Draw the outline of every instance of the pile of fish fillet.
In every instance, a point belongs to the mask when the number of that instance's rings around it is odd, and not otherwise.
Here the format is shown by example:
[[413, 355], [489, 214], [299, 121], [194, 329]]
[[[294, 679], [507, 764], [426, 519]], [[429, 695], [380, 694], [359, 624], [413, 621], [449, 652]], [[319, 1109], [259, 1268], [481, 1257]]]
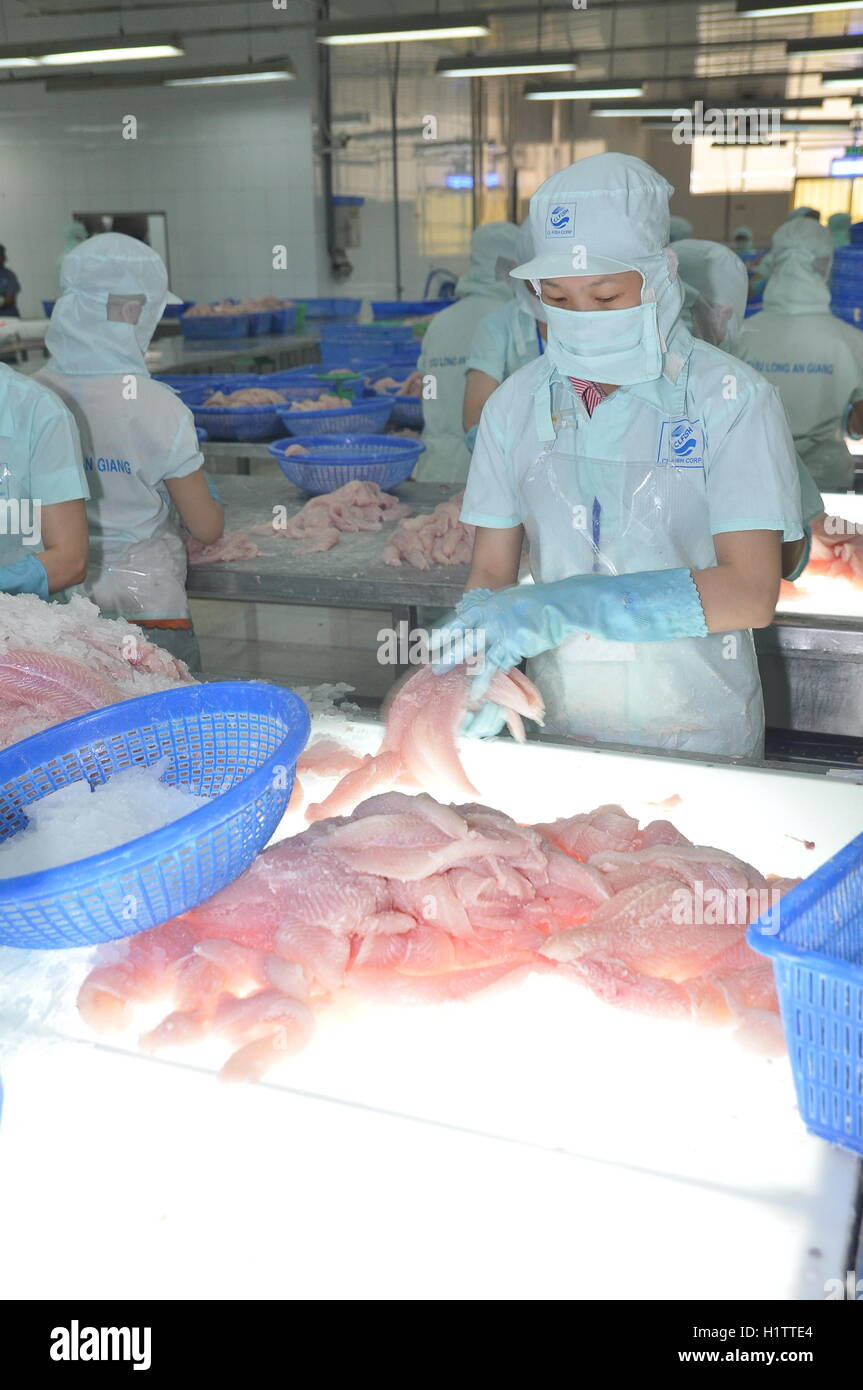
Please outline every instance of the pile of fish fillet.
[[229, 392], [217, 391], [210, 395], [203, 403], [204, 407], [224, 407], [233, 408], [247, 406], [260, 406], [272, 404], [283, 405], [287, 402], [283, 393], [264, 387], [245, 387]]
[[73, 596], [67, 604], [46, 603], [34, 595], [0, 595], [0, 747], [4, 747], [62, 721], [114, 703], [193, 681], [186, 666], [147, 640], [144, 631], [124, 621], [103, 619], [97, 607], [83, 596]]
[[389, 540], [383, 554], [384, 563], [391, 566], [407, 564], [421, 570], [427, 570], [433, 565], [468, 565], [471, 560], [475, 528], [458, 520], [464, 494], [459, 494], [437, 506], [432, 513], [416, 516], [402, 521]]
[[[298, 541], [300, 553], [324, 552], [339, 544], [340, 534], [379, 531], [385, 523], [409, 516], [410, 508], [393, 495], [382, 491], [377, 483], [354, 480], [329, 493], [313, 497], [284, 525], [271, 521], [252, 527], [250, 532], [232, 531], [210, 545], [204, 546], [190, 539], [186, 543], [189, 564], [224, 563], [258, 556], [262, 553], [253, 538], [258, 536]], [[308, 453], [303, 446], [291, 445], [285, 453]]]
[[[769, 886], [780, 896], [793, 881], [765, 878], [752, 866], [721, 850], [693, 845], [666, 819], [641, 826], [619, 806], [607, 805], [547, 824], [525, 825], [473, 799], [453, 806], [419, 788], [449, 786], [470, 797], [475, 793], [461, 766], [454, 738], [469, 702], [470, 679], [463, 667], [436, 677], [425, 667], [403, 685], [390, 706], [384, 740], [377, 755], [360, 759], [331, 738], [314, 742], [300, 761], [299, 772], [345, 774], [325, 802], [307, 808], [308, 829], [265, 850], [242, 877], [193, 911], [124, 942], [105, 947], [79, 992], [83, 1020], [99, 1031], [138, 1029], [140, 1046], [149, 1052], [215, 1040], [223, 1051], [222, 1079], [254, 1082], [305, 1047], [330, 1010], [350, 997], [385, 1005], [430, 1005], [454, 1002], [518, 984], [533, 973], [552, 975], [576, 989], [586, 990], [610, 1004], [654, 1017], [734, 1028], [750, 1048], [774, 1054], [784, 1047], [770, 962], [748, 949], [744, 932]], [[522, 716], [542, 719], [542, 699], [526, 677], [513, 672], [497, 677], [489, 696], [504, 709], [515, 737], [523, 737]], [[695, 901], [713, 888], [732, 908], [709, 925], [679, 925], [681, 897]]]

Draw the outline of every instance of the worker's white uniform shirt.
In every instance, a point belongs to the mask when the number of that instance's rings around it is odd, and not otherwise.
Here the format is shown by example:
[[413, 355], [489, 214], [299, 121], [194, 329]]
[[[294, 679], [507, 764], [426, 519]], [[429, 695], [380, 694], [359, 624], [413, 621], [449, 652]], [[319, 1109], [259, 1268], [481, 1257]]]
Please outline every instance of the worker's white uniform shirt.
[[[142, 375], [68, 375], [45, 368], [37, 375], [68, 404], [79, 426], [90, 495], [88, 512], [91, 540], [91, 560], [84, 589], [105, 613], [135, 620], [177, 619], [189, 616], [185, 589], [186, 557], [178, 520], [164, 482], [185, 477], [204, 466], [192, 414], [170, 388]], [[125, 399], [134, 388], [135, 399]]]
[[847, 403], [863, 399], [863, 332], [828, 313], [784, 314], [767, 308], [746, 322], [739, 351], [741, 358], [765, 376], [779, 391], [789, 420], [796, 447], [818, 486], [827, 492], [853, 489], [855, 461], [843, 441], [842, 420]]
[[[468, 354], [476, 330], [481, 321], [503, 306], [500, 294], [469, 294], [434, 316], [425, 334], [418, 369], [423, 377], [423, 440], [425, 451], [418, 461], [414, 476], [418, 481], [463, 484], [467, 475], [470, 453], [465, 443], [462, 419]], [[428, 378], [432, 379], [433, 390], [425, 388]]]
[[[546, 357], [519, 371], [494, 393], [484, 408], [466, 488], [462, 520], [482, 527], [525, 527], [533, 579], [552, 583], [579, 573], [627, 573], [685, 567], [695, 572], [716, 565], [713, 537], [719, 533], [761, 529], [781, 532], [785, 541], [802, 537], [797, 463], [782, 406], [773, 388], [735, 359], [675, 328], [666, 368], [677, 376], [616, 390], [588, 416], [583, 404]], [[764, 725], [763, 705], [752, 632], [745, 631], [658, 643], [620, 644], [576, 634], [528, 666], [545, 697], [548, 730], [602, 741], [707, 753], [761, 757]]]
[[516, 299], [504, 307], [485, 317], [474, 333], [467, 359], [467, 368], [483, 372], [501, 384], [515, 372], [541, 355], [542, 341], [539, 335], [537, 322], [528, 311], [520, 307]]
[[11, 564], [28, 554], [35, 554], [42, 548], [40, 521], [41, 507], [87, 498], [88, 493], [77, 430], [70, 411], [49, 391], [29, 377], [0, 364], [0, 565]]

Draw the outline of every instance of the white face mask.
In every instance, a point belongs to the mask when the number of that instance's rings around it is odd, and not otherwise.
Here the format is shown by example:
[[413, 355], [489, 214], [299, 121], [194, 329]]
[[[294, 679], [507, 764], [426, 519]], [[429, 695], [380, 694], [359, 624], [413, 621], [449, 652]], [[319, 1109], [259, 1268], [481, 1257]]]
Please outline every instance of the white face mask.
[[652, 301], [626, 309], [593, 311], [566, 310], [545, 304], [548, 325], [547, 354], [561, 374], [617, 385], [632, 385], [656, 379], [661, 375], [663, 350], [657, 321], [657, 303]]

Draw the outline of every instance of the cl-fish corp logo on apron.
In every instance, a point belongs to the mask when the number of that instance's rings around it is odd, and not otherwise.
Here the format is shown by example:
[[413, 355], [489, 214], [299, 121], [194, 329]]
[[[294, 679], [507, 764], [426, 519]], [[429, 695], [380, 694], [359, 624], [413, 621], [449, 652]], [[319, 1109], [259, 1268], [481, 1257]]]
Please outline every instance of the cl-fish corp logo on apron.
[[703, 428], [700, 420], [680, 419], [662, 422], [657, 458], [657, 464], [668, 466], [696, 468], [704, 468]]

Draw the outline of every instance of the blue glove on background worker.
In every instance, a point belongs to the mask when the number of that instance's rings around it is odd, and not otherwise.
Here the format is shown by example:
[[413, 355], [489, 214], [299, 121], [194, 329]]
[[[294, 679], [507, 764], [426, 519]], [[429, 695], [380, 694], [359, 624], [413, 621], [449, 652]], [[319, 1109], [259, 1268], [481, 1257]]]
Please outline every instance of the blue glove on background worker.
[[34, 594], [47, 602], [49, 598], [48, 574], [42, 564], [35, 555], [27, 555], [16, 561], [0, 567], [0, 591], [13, 595]]

